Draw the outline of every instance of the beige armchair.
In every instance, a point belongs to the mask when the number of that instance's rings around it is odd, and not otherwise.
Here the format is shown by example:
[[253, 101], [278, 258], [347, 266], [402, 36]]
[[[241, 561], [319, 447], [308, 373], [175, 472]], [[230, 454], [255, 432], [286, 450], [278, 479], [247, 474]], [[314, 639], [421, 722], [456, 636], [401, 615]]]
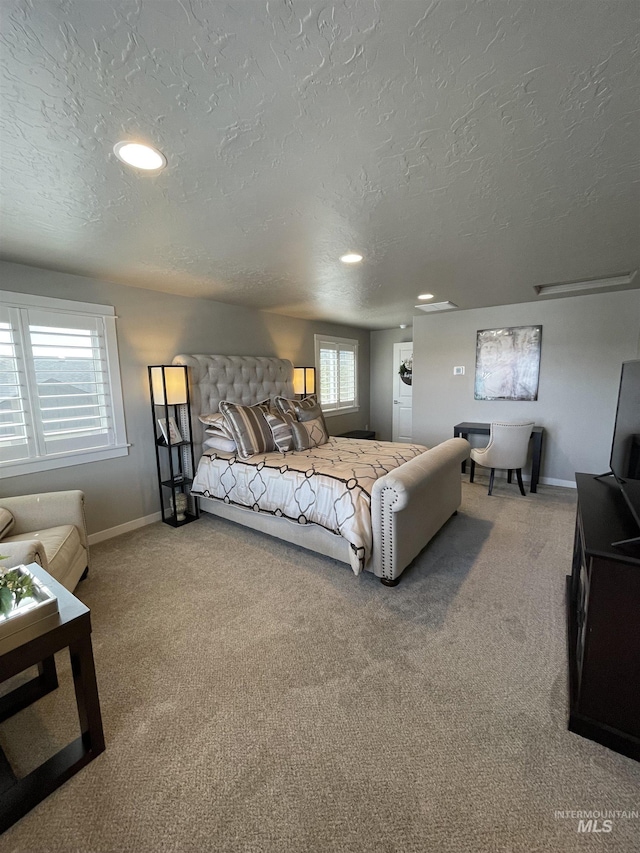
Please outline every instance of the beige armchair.
[[511, 482], [511, 472], [515, 470], [521, 494], [525, 495], [521, 470], [525, 466], [527, 459], [529, 442], [532, 430], [535, 424], [531, 422], [522, 423], [502, 422], [493, 422], [490, 426], [490, 439], [488, 445], [484, 448], [472, 448], [470, 452], [471, 461], [470, 482], [474, 482], [475, 466], [476, 462], [480, 465], [491, 469], [488, 494], [492, 495], [494, 482], [495, 468], [508, 471], [508, 482]]
[[89, 551], [84, 512], [84, 493], [78, 490], [70, 490], [4, 498], [0, 498], [0, 509], [6, 509], [13, 517], [13, 524], [9, 523], [7, 533], [0, 540], [0, 555], [8, 558], [0, 562], [0, 568], [8, 568], [21, 564], [38, 563], [72, 593], [89, 568]]

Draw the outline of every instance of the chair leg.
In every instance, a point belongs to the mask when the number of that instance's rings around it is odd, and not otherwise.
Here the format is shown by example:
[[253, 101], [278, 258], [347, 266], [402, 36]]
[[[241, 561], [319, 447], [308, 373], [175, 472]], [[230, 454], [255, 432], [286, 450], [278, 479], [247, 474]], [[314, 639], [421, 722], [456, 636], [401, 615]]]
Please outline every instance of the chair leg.
[[521, 494], [521, 495], [525, 496], [526, 494], [523, 484], [522, 478], [521, 469], [516, 469], [516, 474]]
[[470, 483], [474, 483], [475, 467], [475, 460], [471, 458], [470, 463]]
[[494, 483], [495, 468], [491, 468], [489, 486], [488, 495], [491, 497]]
[[513, 473], [512, 469], [509, 469], [507, 473], [507, 481], [510, 485], [512, 482], [512, 473]]

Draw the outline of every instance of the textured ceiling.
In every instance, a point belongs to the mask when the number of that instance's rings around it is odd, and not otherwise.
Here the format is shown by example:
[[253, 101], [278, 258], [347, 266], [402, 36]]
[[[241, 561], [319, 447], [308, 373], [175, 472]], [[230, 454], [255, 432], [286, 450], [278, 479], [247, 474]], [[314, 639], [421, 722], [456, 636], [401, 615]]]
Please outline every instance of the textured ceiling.
[[[622, 273], [640, 267], [639, 134], [640, 3], [635, 0], [468, 0], [347, 0], [343, 2], [176, 0], [0, 0], [2, 258], [143, 287], [256, 307], [305, 318], [324, 318], [376, 329], [412, 322], [417, 294], [427, 290], [464, 308], [535, 300], [533, 285]], [[111, 147], [120, 139], [148, 140], [166, 153], [168, 168], [156, 177], [135, 173], [115, 159]], [[342, 266], [337, 257], [352, 247], [366, 256], [359, 267]]]

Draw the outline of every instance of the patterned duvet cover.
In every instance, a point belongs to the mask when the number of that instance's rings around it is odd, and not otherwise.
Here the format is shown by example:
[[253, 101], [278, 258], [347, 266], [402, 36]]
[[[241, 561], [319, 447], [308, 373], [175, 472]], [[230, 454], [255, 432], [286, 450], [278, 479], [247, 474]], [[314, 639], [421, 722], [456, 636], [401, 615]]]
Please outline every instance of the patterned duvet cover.
[[236, 455], [207, 450], [200, 460], [192, 488], [193, 495], [222, 500], [226, 503], [285, 518], [301, 524], [314, 523], [346, 539], [350, 546], [350, 558], [353, 571], [359, 575], [372, 555], [372, 529], [370, 508], [371, 492], [375, 480], [425, 451], [426, 447], [420, 445], [331, 437], [328, 443], [307, 451], [275, 452], [261, 454], [242, 461]]

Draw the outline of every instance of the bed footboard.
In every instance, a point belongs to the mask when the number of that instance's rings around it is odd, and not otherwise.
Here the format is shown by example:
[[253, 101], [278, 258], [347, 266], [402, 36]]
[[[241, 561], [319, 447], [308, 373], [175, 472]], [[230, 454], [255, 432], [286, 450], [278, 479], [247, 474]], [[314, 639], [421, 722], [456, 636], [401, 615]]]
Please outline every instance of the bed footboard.
[[464, 438], [450, 439], [407, 462], [376, 481], [372, 490], [371, 503], [373, 538], [373, 551], [369, 569], [387, 585], [395, 585], [403, 571], [461, 504], [461, 463], [469, 457], [470, 445]]

